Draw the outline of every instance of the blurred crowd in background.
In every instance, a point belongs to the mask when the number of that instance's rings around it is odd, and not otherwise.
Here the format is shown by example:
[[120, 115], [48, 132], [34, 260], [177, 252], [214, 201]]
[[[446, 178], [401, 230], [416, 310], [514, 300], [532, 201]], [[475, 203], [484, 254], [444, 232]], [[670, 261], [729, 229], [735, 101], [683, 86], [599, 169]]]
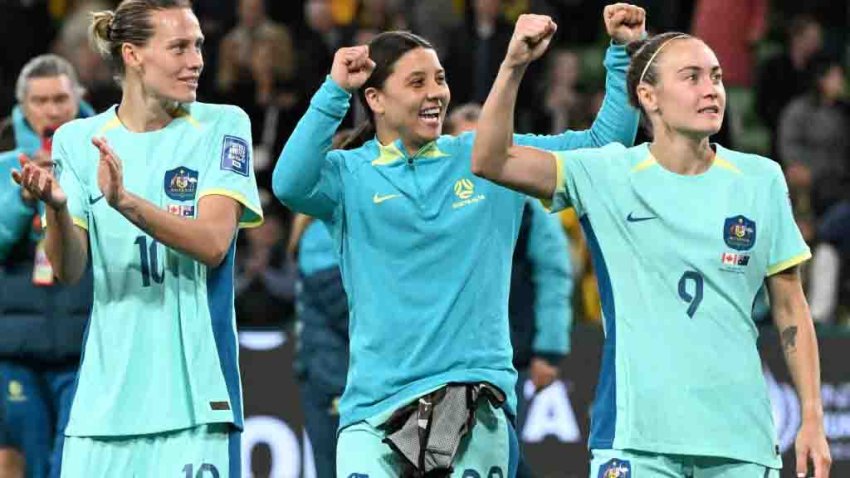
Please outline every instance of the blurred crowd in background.
[[[379, 31], [406, 28], [433, 41], [445, 68], [452, 95], [451, 121], [464, 121], [486, 97], [506, 49], [516, 16], [527, 11], [552, 15], [559, 25], [555, 47], [531, 68], [522, 89], [517, 114], [517, 131], [545, 134], [589, 127], [600, 105], [604, 89], [603, 55], [607, 40], [600, 15], [607, 1], [591, 0], [195, 0], [194, 7], [205, 35], [205, 71], [199, 91], [200, 101], [237, 104], [251, 116], [256, 171], [267, 221], [261, 228], [246, 230], [240, 238], [236, 307], [240, 326], [280, 326], [293, 322], [297, 269], [288, 240], [293, 215], [270, 194], [271, 171], [284, 143], [329, 69], [336, 48], [365, 43]], [[850, 305], [850, 110], [846, 101], [846, 68], [850, 54], [850, 2], [841, 0], [640, 0], [633, 2], [647, 9], [649, 31], [685, 31], [701, 37], [716, 51], [722, 66], [729, 99], [725, 125], [716, 140], [727, 147], [763, 154], [783, 164], [800, 227], [816, 255], [804, 273], [813, 315], [818, 322], [847, 324]], [[10, 114], [16, 103], [15, 82], [23, 64], [40, 53], [53, 52], [71, 61], [86, 90], [84, 98], [98, 113], [121, 99], [109, 70], [88, 44], [89, 11], [113, 8], [117, 2], [98, 0], [0, 0], [0, 30], [3, 36], [0, 58], [0, 118]], [[575, 216], [566, 211], [561, 219], [570, 236], [575, 277], [575, 321], [598, 321], [600, 314], [592, 267]], [[11, 119], [0, 122], [0, 151], [12, 149]], [[362, 109], [355, 107], [343, 127], [352, 127], [365, 119]], [[33, 260], [23, 251], [7, 258], [8, 262]], [[637, 142], [648, 139], [640, 132]]]

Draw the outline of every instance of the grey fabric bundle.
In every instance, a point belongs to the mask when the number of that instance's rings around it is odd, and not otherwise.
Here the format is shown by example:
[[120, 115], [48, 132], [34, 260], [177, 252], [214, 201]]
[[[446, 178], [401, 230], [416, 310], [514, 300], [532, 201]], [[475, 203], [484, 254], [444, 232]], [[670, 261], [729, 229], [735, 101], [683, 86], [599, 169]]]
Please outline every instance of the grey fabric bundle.
[[479, 384], [451, 384], [420, 398], [414, 403], [397, 411], [385, 426], [388, 433], [384, 441], [403, 457], [412, 469], [412, 475], [416, 477], [429, 476], [447, 476], [451, 473], [452, 465], [463, 437], [470, 432], [475, 421], [475, 411], [482, 398], [489, 400], [499, 407], [504, 400], [504, 396], [497, 388], [485, 383]]

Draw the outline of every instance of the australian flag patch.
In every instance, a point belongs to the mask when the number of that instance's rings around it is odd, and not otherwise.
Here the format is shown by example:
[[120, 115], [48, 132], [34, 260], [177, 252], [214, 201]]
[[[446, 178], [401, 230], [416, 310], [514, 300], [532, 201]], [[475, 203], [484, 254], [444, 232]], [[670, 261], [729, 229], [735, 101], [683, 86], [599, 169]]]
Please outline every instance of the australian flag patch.
[[249, 176], [249, 146], [245, 140], [234, 136], [224, 135], [220, 164], [221, 170], [229, 170], [244, 176]]

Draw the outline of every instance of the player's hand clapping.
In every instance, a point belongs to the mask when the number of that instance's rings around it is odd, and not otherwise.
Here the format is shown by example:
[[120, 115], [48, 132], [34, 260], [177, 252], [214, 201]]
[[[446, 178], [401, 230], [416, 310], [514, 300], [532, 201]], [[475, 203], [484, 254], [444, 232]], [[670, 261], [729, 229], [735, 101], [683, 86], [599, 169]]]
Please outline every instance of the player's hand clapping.
[[524, 66], [537, 59], [546, 51], [557, 29], [557, 25], [548, 15], [522, 14], [517, 20], [504, 62], [505, 66], [512, 67]]
[[42, 201], [54, 210], [62, 209], [67, 202], [67, 196], [60, 186], [58, 181], [53, 174], [52, 161], [41, 159], [34, 161], [22, 154], [19, 158], [22, 170], [12, 170], [12, 179], [23, 188], [22, 197], [27, 198], [33, 198]]
[[93, 145], [98, 148], [100, 156], [98, 166], [98, 186], [109, 205], [116, 208], [126, 193], [123, 181], [123, 170], [121, 161], [108, 144], [105, 138], [100, 138], [94, 137], [92, 140]]
[[607, 32], [614, 42], [618, 44], [624, 44], [642, 39], [645, 34], [645, 28], [646, 14], [644, 9], [640, 7], [625, 3], [618, 3], [606, 6], [603, 12], [603, 17]]
[[349, 92], [353, 92], [362, 86], [368, 79], [371, 75], [375, 67], [375, 63], [369, 57], [369, 51], [368, 46], [362, 45], [360, 46], [340, 48], [335, 54], [332, 65], [330, 76], [337, 85]]

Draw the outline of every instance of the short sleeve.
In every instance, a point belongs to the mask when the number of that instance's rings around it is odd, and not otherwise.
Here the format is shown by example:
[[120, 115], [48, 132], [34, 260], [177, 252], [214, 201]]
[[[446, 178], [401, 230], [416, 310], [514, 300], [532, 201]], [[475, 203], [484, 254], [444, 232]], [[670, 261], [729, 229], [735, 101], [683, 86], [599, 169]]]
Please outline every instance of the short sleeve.
[[768, 201], [769, 201], [770, 247], [767, 276], [773, 275], [803, 262], [811, 257], [811, 252], [804, 240], [795, 220], [791, 206], [787, 185], [784, 177], [778, 169], [772, 181]]
[[571, 150], [554, 152], [556, 163], [556, 187], [551, 199], [542, 201], [545, 208], [551, 212], [559, 211], [570, 207], [574, 207], [578, 215], [582, 217], [586, 212], [586, 202], [595, 187], [598, 187], [600, 182], [604, 182], [608, 174], [604, 169], [620, 163], [611, 159], [624, 153], [627, 148], [617, 143], [613, 143], [601, 148]]
[[89, 204], [98, 200], [102, 193], [96, 190], [96, 197], [90, 197], [84, 185], [82, 173], [74, 162], [71, 151], [73, 151], [71, 142], [76, 140], [73, 136], [69, 136], [67, 128], [60, 128], [55, 134], [52, 145], [52, 160], [54, 164], [54, 175], [59, 181], [60, 186], [67, 197], [67, 206], [74, 224], [84, 229], [88, 230], [90, 208]]
[[218, 121], [210, 143], [209, 159], [207, 163], [207, 168], [200, 181], [198, 199], [211, 195], [219, 195], [232, 198], [243, 206], [243, 212], [239, 220], [239, 227], [255, 227], [261, 224], [263, 219], [252, 160], [252, 143], [250, 121], [246, 113], [237, 107], [228, 107], [222, 114], [222, 118]]

